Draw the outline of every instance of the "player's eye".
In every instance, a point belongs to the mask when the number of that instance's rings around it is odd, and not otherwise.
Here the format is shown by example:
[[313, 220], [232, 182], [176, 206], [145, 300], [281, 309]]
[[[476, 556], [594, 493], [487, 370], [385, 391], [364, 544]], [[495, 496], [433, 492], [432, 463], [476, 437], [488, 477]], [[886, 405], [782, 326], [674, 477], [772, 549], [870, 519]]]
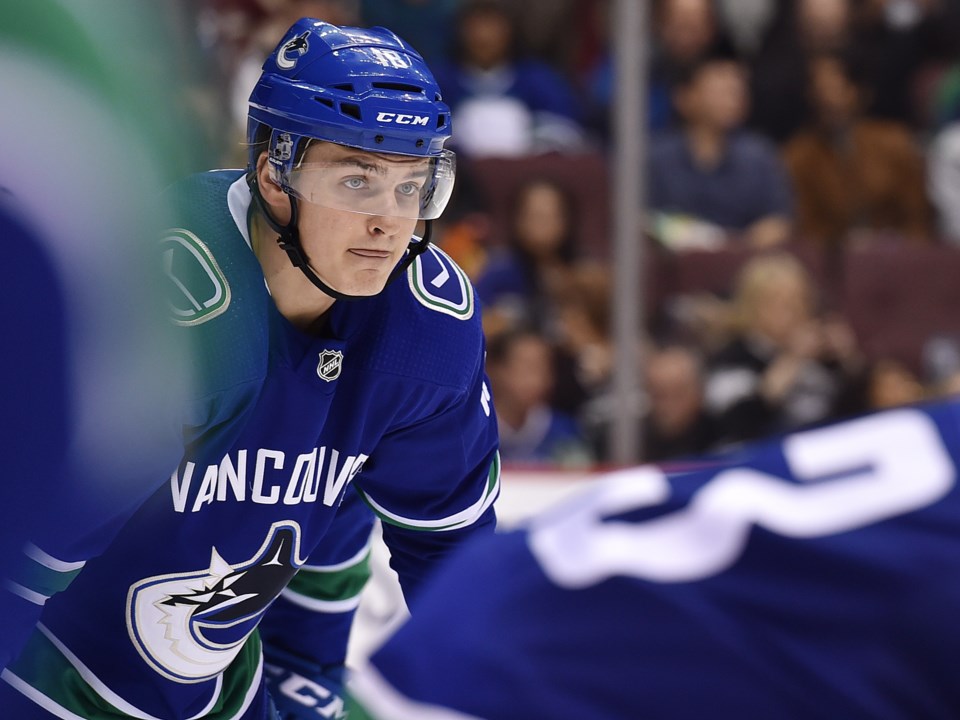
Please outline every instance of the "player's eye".
[[414, 197], [420, 192], [420, 185], [415, 182], [406, 182], [397, 186], [397, 192], [406, 197]]
[[357, 176], [345, 178], [342, 182], [346, 187], [352, 190], [358, 190], [363, 189], [367, 186], [367, 182], [365, 178]]

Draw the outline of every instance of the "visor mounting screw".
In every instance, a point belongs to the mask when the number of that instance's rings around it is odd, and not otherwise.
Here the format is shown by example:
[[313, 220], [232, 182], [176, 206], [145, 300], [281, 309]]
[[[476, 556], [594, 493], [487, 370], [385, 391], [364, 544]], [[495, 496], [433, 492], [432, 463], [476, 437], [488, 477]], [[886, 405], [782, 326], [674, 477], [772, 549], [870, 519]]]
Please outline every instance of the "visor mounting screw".
[[423, 147], [424, 143], [423, 139], [418, 139], [415, 144], [417, 148]]
[[376, 143], [381, 144], [384, 140], [384, 136], [382, 135], [376, 135], [374, 139]]

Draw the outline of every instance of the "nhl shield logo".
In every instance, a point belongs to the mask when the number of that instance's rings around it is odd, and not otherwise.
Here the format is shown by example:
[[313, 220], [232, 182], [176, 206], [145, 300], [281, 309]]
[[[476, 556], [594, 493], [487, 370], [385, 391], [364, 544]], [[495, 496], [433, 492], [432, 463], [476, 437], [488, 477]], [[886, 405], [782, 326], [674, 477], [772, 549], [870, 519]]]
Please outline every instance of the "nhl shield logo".
[[343, 354], [341, 351], [329, 350], [325, 350], [319, 353], [319, 359], [317, 369], [317, 373], [320, 378], [326, 381], [332, 381], [338, 378], [341, 372], [343, 360]]

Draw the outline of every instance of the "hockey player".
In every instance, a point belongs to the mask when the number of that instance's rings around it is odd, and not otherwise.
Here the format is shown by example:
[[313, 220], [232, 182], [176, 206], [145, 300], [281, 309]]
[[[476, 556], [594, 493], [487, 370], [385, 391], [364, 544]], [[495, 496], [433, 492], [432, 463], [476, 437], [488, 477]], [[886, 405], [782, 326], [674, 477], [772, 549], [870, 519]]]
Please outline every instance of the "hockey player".
[[620, 472], [515, 531], [471, 544], [431, 580], [413, 609], [415, 613], [349, 685], [361, 705], [351, 710], [351, 720], [462, 720], [694, 718], [773, 718], [792, 720], [954, 718], [960, 716], [960, 686], [957, 682], [960, 598], [960, 403], [898, 409], [800, 433], [748, 448], [692, 473], [669, 475], [654, 466]]
[[[462, 271], [429, 241], [429, 222], [441, 213], [454, 183], [454, 156], [442, 147], [450, 134], [450, 116], [427, 67], [412, 48], [386, 29], [341, 28], [307, 18], [295, 23], [266, 62], [250, 101], [248, 169], [196, 175], [172, 188], [172, 199], [179, 213], [163, 241], [166, 272], [175, 289], [174, 318], [196, 347], [195, 371], [201, 378], [187, 412], [183, 461], [168, 480], [122, 527], [102, 556], [59, 558], [46, 573], [83, 566], [68, 588], [48, 601], [39, 625], [19, 658], [4, 671], [0, 702], [4, 718], [273, 718], [265, 680], [270, 680], [282, 717], [335, 717], [341, 714], [331, 687], [344, 648], [323, 646], [331, 628], [311, 624], [312, 611], [353, 608], [365, 566], [369, 507], [384, 519], [384, 535], [407, 598], [414, 596], [424, 576], [465, 537], [492, 532], [499, 479], [496, 424], [483, 371], [483, 339], [472, 287]], [[260, 636], [256, 628], [273, 603], [282, 617]]]

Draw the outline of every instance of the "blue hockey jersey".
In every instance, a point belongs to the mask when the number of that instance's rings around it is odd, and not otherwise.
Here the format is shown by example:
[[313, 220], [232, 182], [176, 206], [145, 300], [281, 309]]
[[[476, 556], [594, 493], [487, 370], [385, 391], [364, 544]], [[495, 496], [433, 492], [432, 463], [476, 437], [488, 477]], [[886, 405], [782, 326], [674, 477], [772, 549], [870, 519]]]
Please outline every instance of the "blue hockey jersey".
[[427, 717], [437, 720], [704, 718], [853, 719], [943, 719], [960, 717], [960, 631], [955, 620], [960, 608], [960, 496], [956, 476], [960, 457], [960, 403], [898, 409], [800, 433], [746, 449], [693, 472], [671, 474], [653, 466], [620, 472], [516, 531], [472, 544], [428, 584], [410, 619], [351, 682], [358, 703], [350, 719], [400, 720]]
[[163, 241], [166, 272], [176, 288], [173, 315], [193, 344], [197, 385], [184, 422], [186, 452], [178, 468], [120, 529], [116, 538], [98, 558], [63, 556], [59, 548], [42, 548], [59, 562], [39, 568], [51, 576], [64, 567], [83, 568], [67, 589], [47, 602], [41, 622], [22, 655], [4, 674], [6, 685], [0, 701], [16, 708], [18, 718], [49, 717], [40, 706], [61, 717], [216, 718], [264, 717], [260, 642], [255, 629], [268, 607], [315, 553], [327, 560], [322, 540], [346, 492], [356, 492], [392, 529], [385, 533], [406, 591], [414, 590], [430, 564], [444, 555], [452, 537], [492, 528], [492, 504], [499, 490], [496, 423], [483, 370], [483, 336], [469, 279], [441, 250], [431, 247], [377, 297], [333, 304], [324, 336], [310, 336], [294, 328], [275, 308], [249, 241], [250, 192], [240, 171], [218, 171], [189, 178], [171, 191], [180, 216]]

